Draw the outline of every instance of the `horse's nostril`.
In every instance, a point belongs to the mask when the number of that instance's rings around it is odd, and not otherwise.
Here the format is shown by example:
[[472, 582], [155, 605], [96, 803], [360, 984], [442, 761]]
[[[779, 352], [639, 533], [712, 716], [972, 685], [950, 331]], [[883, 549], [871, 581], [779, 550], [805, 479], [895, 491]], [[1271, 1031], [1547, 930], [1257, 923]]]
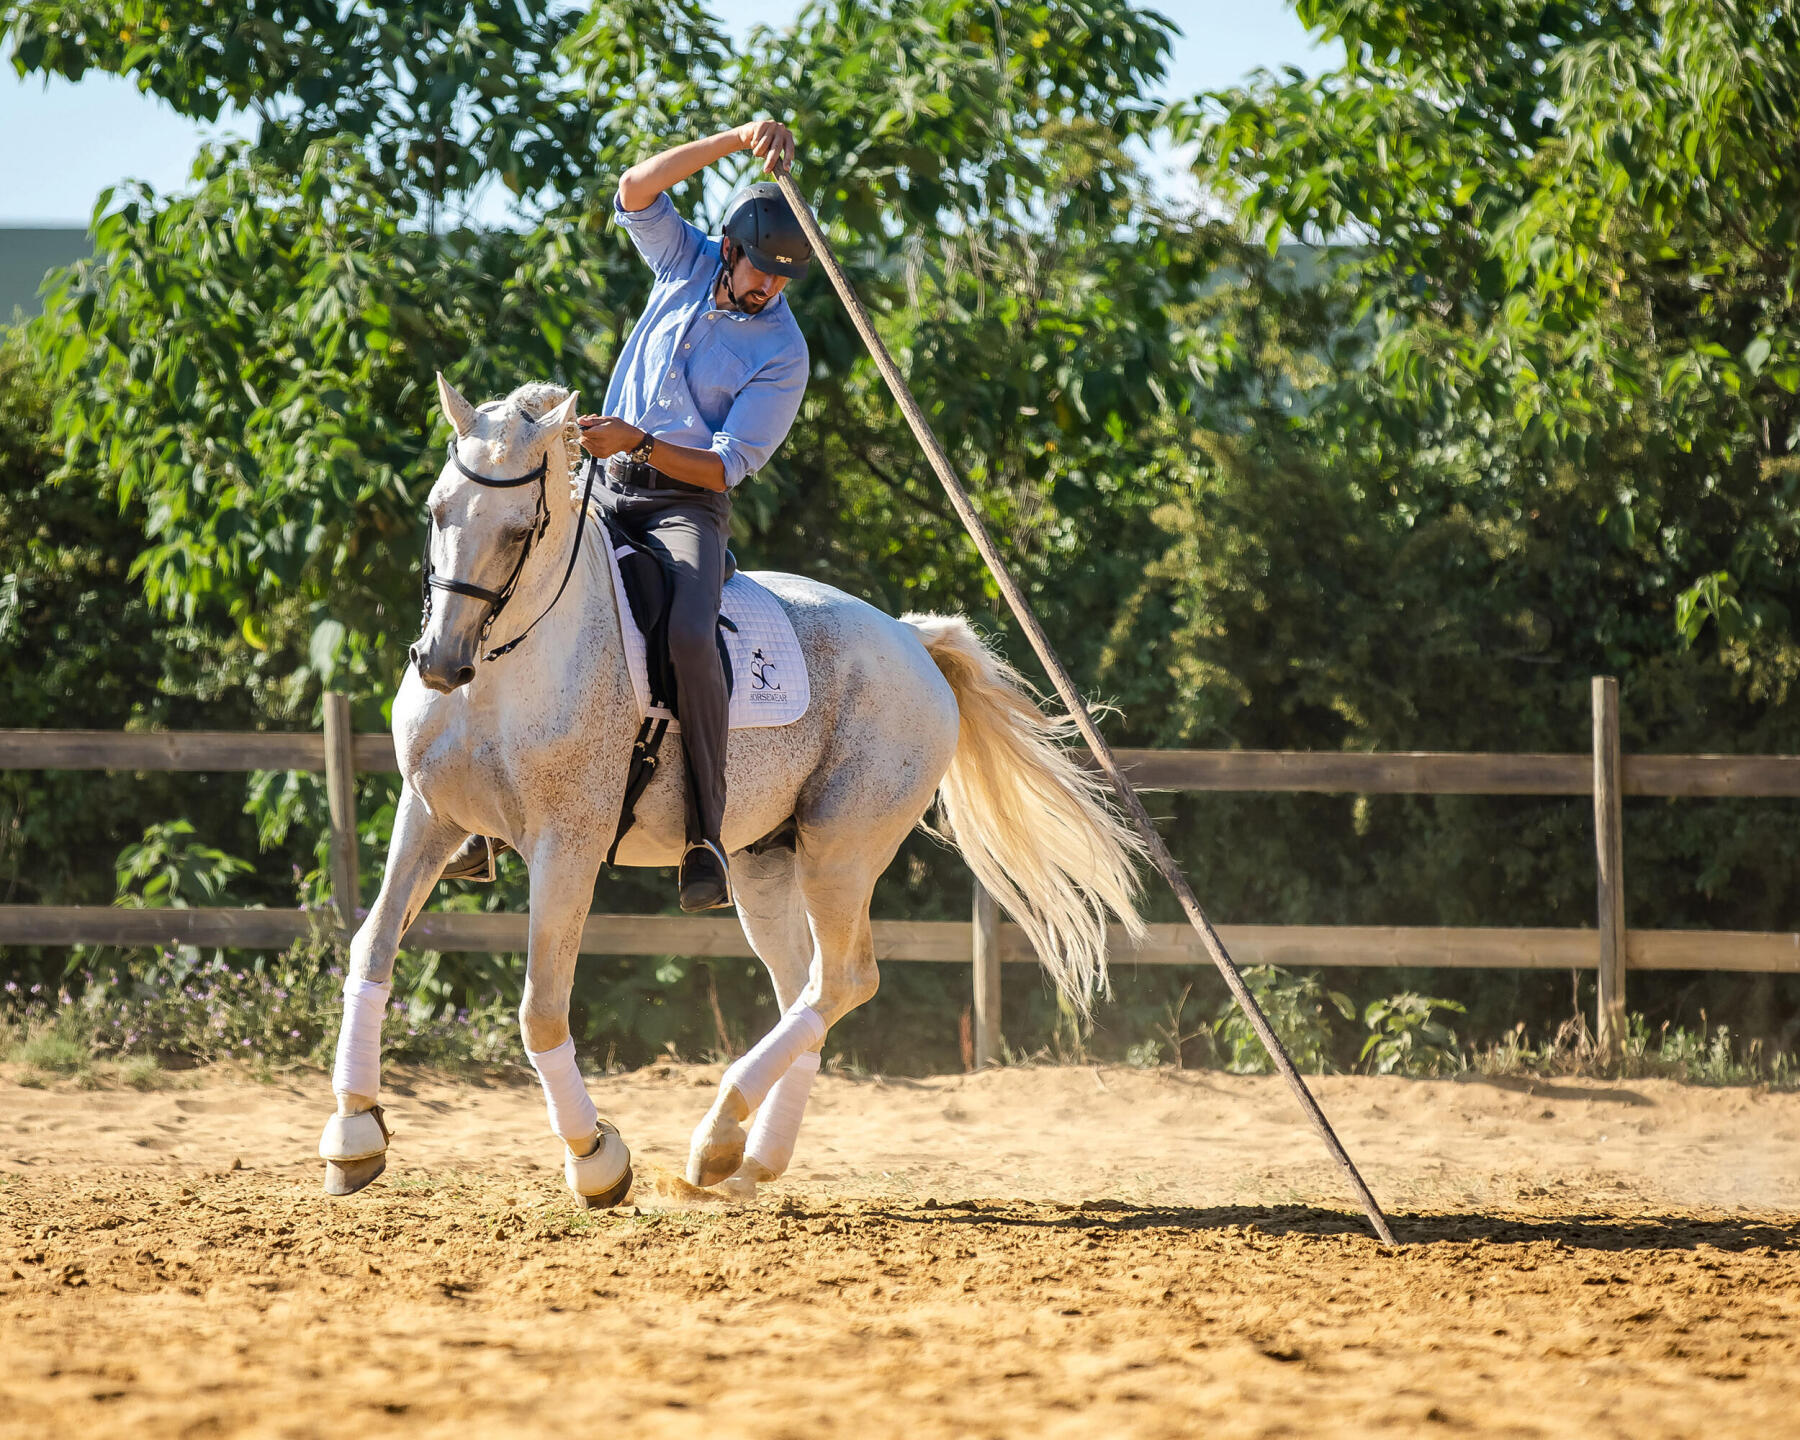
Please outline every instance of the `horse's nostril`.
[[414, 645], [409, 648], [407, 653], [410, 664], [416, 669], [420, 666], [419, 646]]
[[473, 666], [465, 665], [456, 672], [455, 682], [458, 686], [465, 685], [471, 682], [475, 673]]

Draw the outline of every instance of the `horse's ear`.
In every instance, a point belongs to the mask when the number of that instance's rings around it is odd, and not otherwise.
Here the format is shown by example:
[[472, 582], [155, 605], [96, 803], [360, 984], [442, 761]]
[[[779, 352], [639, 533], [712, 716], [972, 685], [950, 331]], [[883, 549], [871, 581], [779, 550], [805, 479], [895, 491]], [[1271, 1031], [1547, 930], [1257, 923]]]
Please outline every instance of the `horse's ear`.
[[579, 397], [578, 392], [571, 392], [559, 406], [544, 415], [537, 423], [555, 434], [560, 434], [575, 416]]
[[438, 371], [436, 377], [440, 405], [445, 417], [452, 426], [458, 438], [466, 437], [474, 428], [476, 421], [476, 410], [444, 376]]

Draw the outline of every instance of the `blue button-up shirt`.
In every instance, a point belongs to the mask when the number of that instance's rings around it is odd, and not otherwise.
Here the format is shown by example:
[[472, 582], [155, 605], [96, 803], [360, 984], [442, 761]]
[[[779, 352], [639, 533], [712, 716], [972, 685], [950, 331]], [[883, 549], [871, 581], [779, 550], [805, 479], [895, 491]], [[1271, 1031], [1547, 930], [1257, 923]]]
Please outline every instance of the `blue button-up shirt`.
[[666, 442], [712, 450], [720, 455], [728, 488], [762, 467], [784, 439], [797, 415], [809, 371], [808, 349], [783, 293], [755, 316], [716, 308], [712, 296], [721, 265], [721, 244], [680, 217], [666, 192], [641, 211], [627, 211], [615, 195], [615, 216], [654, 273], [655, 281], [644, 312], [621, 348], [606, 396], [604, 409]]

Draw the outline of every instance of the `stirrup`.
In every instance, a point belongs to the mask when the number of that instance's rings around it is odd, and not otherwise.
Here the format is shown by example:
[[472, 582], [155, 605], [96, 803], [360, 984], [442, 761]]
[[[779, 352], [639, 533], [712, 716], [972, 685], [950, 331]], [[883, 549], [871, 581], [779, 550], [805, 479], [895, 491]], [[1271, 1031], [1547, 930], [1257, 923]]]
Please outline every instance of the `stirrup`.
[[[690, 913], [731, 906], [734, 902], [730, 879], [728, 862], [720, 846], [710, 841], [702, 841], [689, 846], [683, 855], [679, 877], [681, 910]], [[697, 856], [699, 862], [690, 868]]]

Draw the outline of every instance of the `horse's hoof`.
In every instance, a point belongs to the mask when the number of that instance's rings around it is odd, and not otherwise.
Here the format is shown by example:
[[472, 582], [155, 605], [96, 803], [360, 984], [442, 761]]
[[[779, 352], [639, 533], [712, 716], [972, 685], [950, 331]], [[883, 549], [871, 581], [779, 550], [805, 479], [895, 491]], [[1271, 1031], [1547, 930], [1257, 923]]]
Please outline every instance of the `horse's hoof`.
[[575, 1195], [576, 1203], [583, 1209], [602, 1209], [611, 1208], [621, 1203], [629, 1192], [634, 1178], [632, 1168], [628, 1165], [623, 1175], [616, 1185], [602, 1194], [594, 1195]]
[[737, 1201], [746, 1203], [756, 1200], [758, 1181], [741, 1170], [722, 1181], [718, 1187], [724, 1194]]
[[602, 1119], [598, 1124], [597, 1145], [588, 1156], [578, 1156], [565, 1151], [565, 1184], [584, 1208], [606, 1208], [618, 1203], [630, 1188], [632, 1173], [629, 1151], [616, 1127]]
[[706, 1188], [718, 1185], [735, 1174], [740, 1168], [743, 1157], [743, 1138], [740, 1131], [735, 1146], [720, 1147], [703, 1145], [697, 1138], [690, 1152], [687, 1174], [688, 1182], [697, 1187]]
[[366, 1187], [384, 1172], [387, 1158], [383, 1154], [368, 1158], [342, 1162], [329, 1160], [325, 1162], [324, 1193], [331, 1196], [344, 1196], [356, 1193]]
[[347, 1116], [335, 1114], [329, 1118], [320, 1141], [319, 1154], [326, 1161], [325, 1193], [334, 1196], [350, 1195], [363, 1189], [385, 1170], [387, 1144], [391, 1137], [381, 1106], [374, 1106], [370, 1110]]

